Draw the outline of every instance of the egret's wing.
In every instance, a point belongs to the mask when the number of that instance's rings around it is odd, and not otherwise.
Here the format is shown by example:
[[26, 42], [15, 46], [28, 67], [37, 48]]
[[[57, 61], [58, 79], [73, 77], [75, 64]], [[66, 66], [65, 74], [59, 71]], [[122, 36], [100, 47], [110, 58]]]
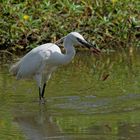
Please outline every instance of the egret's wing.
[[11, 67], [10, 72], [14, 75], [16, 75], [17, 79], [25, 78], [29, 77], [33, 77], [34, 75], [42, 73], [44, 69], [47, 64], [49, 65], [53, 63], [54, 65], [58, 58], [58, 57], [61, 53], [61, 52], [60, 48], [56, 45], [52, 43], [49, 43], [38, 46], [25, 55], [21, 60]]
[[51, 46], [49, 46], [54, 44], [44, 44], [46, 45], [42, 45], [32, 50], [21, 59], [19, 64], [19, 66], [20, 64], [19, 69], [17, 73], [17, 79], [29, 77], [31, 77], [36, 74], [42, 72], [51, 54], [50, 55]]
[[24, 57], [20, 60], [20, 65], [19, 69], [17, 73], [17, 79], [28, 77], [29, 77], [35, 74], [38, 70], [42, 63], [42, 61], [41, 57], [37, 54], [33, 53], [33, 54], [24, 55], [26, 56]]

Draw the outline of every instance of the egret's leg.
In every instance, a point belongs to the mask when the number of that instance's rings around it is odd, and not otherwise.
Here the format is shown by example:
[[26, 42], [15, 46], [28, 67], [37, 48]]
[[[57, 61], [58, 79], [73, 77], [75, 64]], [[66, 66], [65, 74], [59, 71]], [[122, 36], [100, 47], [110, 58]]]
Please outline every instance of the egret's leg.
[[42, 76], [40, 74], [36, 74], [38, 75], [35, 75], [35, 79], [39, 88], [39, 100], [41, 101], [42, 94], [42, 90], [41, 86]]
[[43, 84], [41, 96], [44, 101], [44, 96], [46, 85], [46, 84], [50, 78], [51, 77], [51, 73], [47, 72], [49, 73], [45, 73], [43, 76]]
[[44, 83], [42, 91], [41, 97], [44, 98], [44, 94], [46, 85], [46, 83]]

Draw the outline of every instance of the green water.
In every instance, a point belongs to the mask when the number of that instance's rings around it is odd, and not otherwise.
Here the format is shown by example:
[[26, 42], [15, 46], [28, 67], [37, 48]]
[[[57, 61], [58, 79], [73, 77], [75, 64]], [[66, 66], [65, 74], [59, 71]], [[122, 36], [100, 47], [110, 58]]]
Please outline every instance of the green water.
[[27, 80], [16, 81], [8, 72], [9, 67], [12, 61], [12, 58], [5, 60], [8, 56], [1, 60], [0, 73], [0, 140], [74, 140], [140, 140], [140, 61], [140, 50], [122, 50], [120, 51], [116, 51], [109, 53], [104, 53], [100, 56], [95, 56], [88, 52], [78, 52], [74, 60], [68, 65], [58, 68], [51, 78], [46, 88], [45, 96], [47, 101], [45, 105], [39, 105], [38, 100], [38, 90], [35, 81]]

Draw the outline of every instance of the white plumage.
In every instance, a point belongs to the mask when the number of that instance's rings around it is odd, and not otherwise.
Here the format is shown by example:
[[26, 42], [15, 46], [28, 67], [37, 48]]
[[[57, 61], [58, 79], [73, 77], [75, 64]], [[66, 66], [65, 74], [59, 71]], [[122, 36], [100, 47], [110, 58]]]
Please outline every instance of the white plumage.
[[75, 54], [75, 50], [73, 46], [74, 45], [80, 45], [85, 46], [89, 48], [95, 46], [93, 46], [86, 41], [79, 33], [75, 32], [72, 32], [63, 38], [64, 42], [64, 47], [66, 51], [66, 52], [64, 55], [61, 51], [59, 47], [55, 44], [51, 43], [47, 43], [39, 46], [33, 49], [22, 58], [14, 65], [10, 68], [10, 71], [18, 80], [24, 78], [35, 78], [36, 81], [39, 88], [39, 97], [40, 101], [44, 102], [44, 93], [46, 85], [46, 83], [49, 79], [51, 75], [52, 72], [60, 65], [69, 63], [73, 58]]
[[26, 78], [36, 76], [34, 75], [41, 73], [44, 69], [45, 71], [45, 67], [50, 64], [51, 66], [51, 63], [55, 63], [55, 59], [51, 60], [51, 56], [54, 52], [54, 55], [57, 51], [57, 53], [61, 53], [61, 51], [59, 47], [54, 44], [50, 43], [46, 43], [48, 44], [44, 44], [35, 48], [25, 55], [21, 60], [11, 67], [10, 71], [15, 75], [17, 79]]

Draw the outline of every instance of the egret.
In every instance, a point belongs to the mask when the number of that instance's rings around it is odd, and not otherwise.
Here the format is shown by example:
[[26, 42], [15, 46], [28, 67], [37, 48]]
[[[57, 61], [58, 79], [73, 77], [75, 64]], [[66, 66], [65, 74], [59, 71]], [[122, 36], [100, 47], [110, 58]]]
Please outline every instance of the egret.
[[39, 88], [39, 98], [40, 102], [44, 103], [44, 95], [46, 84], [50, 78], [52, 73], [53, 72], [54, 72], [59, 65], [67, 64], [68, 63], [72, 60], [75, 55], [75, 50], [73, 46], [76, 45], [80, 45], [84, 47], [84, 46], [90, 49], [91, 47], [96, 53], [100, 52], [95, 46], [89, 43], [84, 39], [82, 35], [77, 32], [72, 32], [59, 40], [64, 42], [65, 54], [62, 53], [60, 48], [54, 43], [47, 43], [39, 46], [33, 49], [24, 56], [15, 64], [10, 68], [10, 73], [15, 76], [17, 80], [25, 78], [33, 78], [36, 80], [38, 88]]

